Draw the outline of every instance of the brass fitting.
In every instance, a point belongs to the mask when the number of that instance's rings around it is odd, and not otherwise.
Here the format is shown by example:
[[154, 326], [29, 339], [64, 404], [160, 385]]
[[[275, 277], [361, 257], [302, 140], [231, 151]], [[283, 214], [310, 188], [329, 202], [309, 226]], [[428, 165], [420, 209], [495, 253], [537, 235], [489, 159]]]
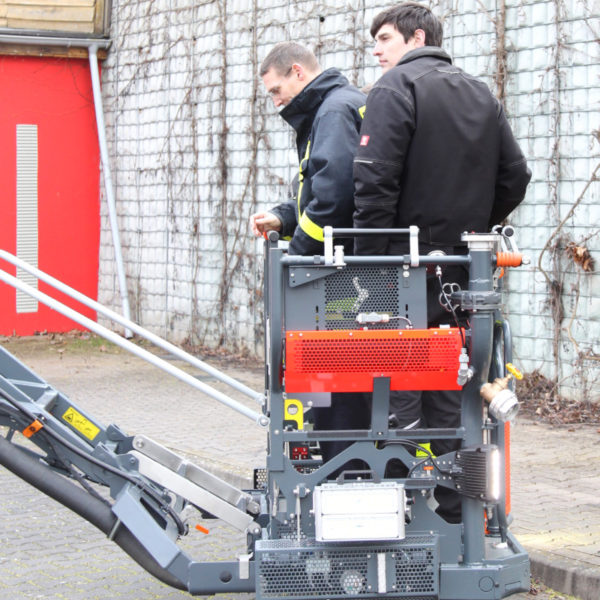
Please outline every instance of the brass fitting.
[[491, 383], [488, 382], [481, 387], [480, 392], [481, 396], [490, 404], [499, 392], [508, 388], [509, 381], [512, 379], [512, 375], [509, 374], [502, 378], [497, 378]]
[[512, 420], [519, 410], [519, 402], [514, 392], [508, 388], [508, 384], [513, 377], [517, 379], [522, 379], [522, 374], [510, 362], [505, 366], [509, 372], [504, 378], [497, 378], [491, 383], [484, 384], [480, 389], [480, 394], [489, 404], [489, 412], [492, 416], [501, 421], [508, 421]]

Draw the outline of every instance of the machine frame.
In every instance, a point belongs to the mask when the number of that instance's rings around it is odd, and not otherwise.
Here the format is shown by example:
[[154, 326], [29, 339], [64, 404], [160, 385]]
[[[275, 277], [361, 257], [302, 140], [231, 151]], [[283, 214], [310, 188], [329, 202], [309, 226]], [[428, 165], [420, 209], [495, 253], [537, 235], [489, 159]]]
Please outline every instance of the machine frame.
[[[417, 227], [406, 230], [326, 230], [324, 256], [290, 256], [275, 233], [265, 243], [265, 396], [237, 385], [237, 390], [264, 401], [261, 415], [237, 406], [235, 400], [213, 396], [268, 429], [267, 467], [256, 471], [254, 490], [239, 490], [142, 435], [127, 436], [115, 425], [104, 426], [4, 350], [0, 348], [0, 424], [8, 428], [6, 437], [0, 436], [0, 463], [93, 523], [156, 577], [195, 596], [225, 592], [255, 592], [257, 600], [379, 597], [412, 600], [495, 600], [529, 588], [529, 559], [508, 528], [510, 517], [508, 479], [501, 477], [492, 495], [492, 478], [508, 470], [508, 425], [492, 415], [487, 403], [500, 394], [496, 389], [483, 398], [483, 387], [494, 379], [510, 390], [505, 364], [510, 361], [511, 339], [508, 323], [502, 318], [500, 285], [495, 275], [502, 264], [517, 266], [516, 252], [498, 253], [509, 237], [508, 233], [464, 234], [468, 254], [419, 256]], [[390, 390], [415, 390], [462, 389], [461, 427], [453, 429], [395, 429], [388, 424]], [[248, 545], [231, 562], [195, 562], [175, 544], [187, 531], [184, 514], [192, 506], [247, 533]], [[425, 290], [427, 269], [442, 272], [452, 264], [469, 268], [468, 290], [453, 289], [445, 299], [468, 313], [469, 327], [427, 329]], [[370, 423], [360, 430], [316, 431], [309, 424], [310, 408], [327, 402], [328, 393], [372, 392]], [[332, 241], [346, 235], [408, 235], [411, 250], [404, 256], [347, 257]], [[432, 493], [437, 485], [462, 493], [462, 523], [450, 525], [435, 513]], [[414, 447], [434, 439], [459, 439], [461, 449], [438, 457]], [[318, 458], [319, 443], [346, 439], [352, 444], [326, 463]], [[409, 469], [405, 478], [386, 478], [386, 463], [394, 458]], [[338, 472], [348, 460], [365, 461], [366, 473]], [[1, 280], [33, 295], [29, 287], [0, 270]], [[19, 431], [42, 450], [42, 455], [17, 443]], [[107, 486], [114, 503], [98, 496], [91, 483]], [[101, 327], [80, 317], [85, 325], [114, 341]]]

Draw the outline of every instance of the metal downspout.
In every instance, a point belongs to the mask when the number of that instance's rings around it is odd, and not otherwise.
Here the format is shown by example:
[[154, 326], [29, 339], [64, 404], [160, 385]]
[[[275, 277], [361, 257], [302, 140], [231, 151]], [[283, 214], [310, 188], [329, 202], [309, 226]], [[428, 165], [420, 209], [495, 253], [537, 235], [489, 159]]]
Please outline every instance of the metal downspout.
[[[120, 238], [117, 220], [115, 199], [109, 160], [103, 111], [97, 55], [98, 45], [92, 44], [88, 49], [97, 127], [101, 159], [109, 217], [114, 247], [118, 278], [124, 317], [130, 321], [131, 318], [126, 278], [124, 270]], [[132, 338], [132, 332], [126, 327], [125, 332], [125, 338]]]

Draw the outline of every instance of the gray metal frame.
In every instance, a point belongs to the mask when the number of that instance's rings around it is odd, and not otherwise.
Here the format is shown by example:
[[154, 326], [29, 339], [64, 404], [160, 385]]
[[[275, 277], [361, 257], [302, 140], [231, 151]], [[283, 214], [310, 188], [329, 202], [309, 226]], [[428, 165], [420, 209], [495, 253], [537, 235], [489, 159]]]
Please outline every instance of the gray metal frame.
[[[486, 416], [479, 388], [491, 377], [502, 375], [511, 351], [510, 329], [500, 315], [500, 294], [494, 283], [494, 251], [502, 237], [497, 234], [465, 235], [469, 255], [437, 257], [410, 255], [393, 257], [341, 257], [337, 251], [334, 264], [323, 257], [288, 256], [274, 234], [265, 244], [266, 402], [262, 409], [268, 428], [268, 452], [264, 483], [243, 493], [143, 436], [127, 437], [114, 425], [104, 426], [6, 352], [0, 348], [0, 424], [9, 427], [9, 442], [14, 431], [25, 431], [36, 420], [44, 427], [30, 438], [42, 451], [39, 463], [60, 474], [106, 485], [113, 499], [114, 532], [124, 525], [154, 561], [177, 585], [195, 595], [225, 592], [256, 592], [257, 599], [304, 599], [378, 596], [414, 600], [495, 600], [529, 587], [529, 564], [527, 555], [508, 530], [504, 488], [499, 502], [493, 503], [462, 495], [463, 522], [449, 525], [432, 510], [432, 492], [437, 485], [457, 489], [457, 479], [467, 477], [455, 452], [432, 459], [415, 457], [405, 445], [433, 439], [459, 439], [463, 449], [494, 444], [504, 452], [504, 424]], [[399, 330], [410, 324], [425, 327], [425, 267], [465, 264], [470, 270], [469, 289], [453, 294], [453, 300], [469, 313], [470, 379], [463, 388], [461, 426], [455, 429], [390, 429], [388, 425], [390, 378], [375, 377], [370, 429], [346, 431], [315, 431], [310, 428], [292, 427], [286, 418], [285, 335], [290, 328], [317, 329], [325, 323], [314, 315], [327, 312], [322, 283], [348, 270], [367, 268], [376, 288], [378, 273], [398, 269], [399, 300], [394, 299], [403, 315]], [[350, 459], [358, 458], [368, 463], [374, 490], [385, 477], [385, 465], [393, 457], [409, 467], [409, 476], [398, 481], [408, 500], [404, 539], [376, 541], [317, 542], [315, 536], [314, 490]], [[184, 534], [183, 511], [189, 506], [200, 508], [248, 534], [248, 546], [236, 560], [216, 563], [196, 563], [176, 546], [177, 536]], [[292, 459], [290, 450], [299, 445], [314, 448], [318, 442], [346, 439], [354, 443], [328, 462]], [[353, 482], [343, 476], [337, 480], [342, 489], [349, 489]], [[74, 424], [66, 416], [75, 414], [79, 422]], [[333, 230], [331, 237], [350, 234]], [[483, 517], [487, 511], [488, 532]]]
[[[483, 404], [479, 391], [490, 375], [502, 377], [510, 349], [510, 336], [507, 322], [499, 327], [494, 323], [501, 322], [499, 292], [494, 286], [495, 251], [501, 240], [500, 234], [464, 236], [469, 248], [468, 256], [420, 257], [416, 265], [413, 256], [387, 257], [345, 257], [343, 264], [333, 265], [324, 258], [287, 256], [274, 235], [267, 244], [265, 270], [268, 283], [266, 298], [268, 377], [268, 402], [270, 422], [266, 489], [270, 522], [267, 531], [270, 540], [285, 539], [285, 544], [280, 548], [274, 542], [262, 541], [256, 544], [257, 598], [275, 598], [267, 581], [269, 573], [284, 573], [272, 569], [278, 555], [289, 567], [295, 563], [290, 554], [310, 551], [322, 557], [335, 557], [340, 545], [315, 543], [311, 491], [351, 458], [359, 458], [367, 462], [377, 478], [383, 478], [387, 461], [395, 457], [411, 468], [419, 461], [404, 447], [393, 443], [377, 450], [374, 442], [402, 440], [460, 439], [463, 448], [483, 445], [485, 435], [499, 447], [504, 462], [504, 425], [491, 418], [483, 420]], [[469, 289], [457, 296], [461, 306], [470, 312], [470, 381], [462, 388], [462, 426], [456, 430], [422, 429], [408, 431], [388, 429], [389, 383], [384, 377], [375, 381], [370, 430], [348, 431], [287, 430], [284, 422], [285, 382], [281, 377], [283, 371], [285, 331], [312, 321], [314, 330], [314, 306], [322, 308], [317, 281], [333, 276], [338, 270], [359, 265], [402, 267], [412, 276], [426, 265], [443, 267], [452, 264], [468, 265], [470, 272]], [[392, 558], [386, 576], [395, 569], [399, 572], [397, 586], [389, 580], [377, 595], [408, 598], [477, 599], [500, 598], [529, 587], [529, 564], [527, 554], [507, 530], [504, 493], [498, 504], [486, 506], [481, 500], [463, 496], [463, 523], [458, 525], [448, 524], [431, 510], [430, 494], [436, 485], [455, 488], [454, 478], [430, 474], [418, 466], [411, 477], [403, 482], [412, 501], [410, 522], [406, 524], [408, 541], [387, 544], [385, 552], [397, 557], [420, 536], [439, 549], [431, 566], [439, 569], [439, 587], [420, 593], [399, 589], [403, 569]], [[353, 440], [354, 444], [316, 470], [302, 468], [303, 463], [288, 458], [290, 446], [333, 440]], [[306, 578], [304, 592], [290, 595], [295, 598], [336, 597], [336, 591], [328, 584], [320, 587]], [[369, 595], [381, 588], [377, 576], [367, 569], [369, 574], [360, 595]], [[409, 304], [425, 306], [425, 288], [417, 286], [409, 293]], [[374, 545], [364, 544], [352, 549], [373, 557]], [[456, 453], [437, 458], [453, 468]], [[487, 509], [490, 521], [489, 534], [485, 532], [484, 513]], [[297, 289], [307, 278], [311, 281], [300, 294]], [[333, 230], [333, 237], [353, 232]]]

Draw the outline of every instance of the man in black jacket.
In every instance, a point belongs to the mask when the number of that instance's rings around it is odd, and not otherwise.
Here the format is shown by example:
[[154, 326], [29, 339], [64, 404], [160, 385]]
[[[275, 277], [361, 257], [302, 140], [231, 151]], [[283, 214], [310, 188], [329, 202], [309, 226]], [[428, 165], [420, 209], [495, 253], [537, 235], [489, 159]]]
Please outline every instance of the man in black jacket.
[[353, 200], [352, 163], [357, 143], [366, 97], [335, 68], [322, 71], [314, 54], [302, 45], [294, 42], [284, 42], [275, 46], [263, 61], [260, 72], [264, 84], [276, 107], [284, 106], [279, 115], [295, 129], [299, 164], [298, 183], [291, 200], [267, 211], [253, 214], [250, 219], [253, 232], [258, 235], [270, 230], [279, 231], [284, 237], [291, 238], [289, 249], [290, 254], [310, 255], [323, 253], [323, 227], [327, 225], [335, 227], [352, 227]]
[[[267, 211], [254, 213], [249, 221], [256, 236], [270, 230], [279, 231], [284, 238], [290, 239], [289, 254], [308, 255], [323, 254], [323, 226], [352, 228], [353, 200], [354, 187], [352, 180], [353, 157], [357, 146], [366, 96], [356, 88], [336, 69], [332, 68], [322, 71], [314, 54], [302, 45], [294, 42], [283, 42], [275, 46], [264, 59], [259, 72], [276, 108], [283, 107], [279, 115], [295, 129], [299, 166], [291, 200]], [[368, 426], [369, 412], [366, 398], [361, 394], [332, 394], [330, 408], [313, 408], [315, 430], [358, 429]], [[326, 462], [348, 446], [349, 442], [328, 442], [321, 445], [323, 457]], [[347, 252], [352, 252], [352, 240], [343, 240]], [[360, 468], [359, 464], [352, 462], [346, 467], [351, 469]]]
[[[355, 203], [354, 226], [364, 228], [404, 228], [416, 224], [420, 229], [420, 254], [438, 250], [448, 253], [466, 253], [461, 237], [462, 231], [484, 232], [504, 219], [523, 199], [531, 174], [507, 121], [502, 107], [484, 83], [452, 65], [451, 58], [441, 49], [442, 25], [427, 7], [408, 1], [375, 16], [370, 32], [377, 43], [373, 54], [378, 57], [383, 74], [370, 91], [358, 149], [354, 162]], [[460, 392], [409, 392], [392, 394], [391, 413], [400, 428], [424, 422], [430, 427], [457, 427], [460, 423]], [[403, 239], [379, 236], [355, 238], [355, 252], [362, 255], [408, 254], [408, 247]], [[452, 322], [451, 316], [441, 307], [438, 298], [440, 287], [434, 275], [428, 277], [428, 326]], [[447, 494], [443, 488], [437, 488], [438, 513], [451, 522], [460, 522], [460, 500], [456, 494]], [[466, 287], [469, 281], [466, 269], [455, 267], [444, 269], [444, 280]], [[457, 448], [455, 443], [439, 440], [431, 444], [436, 456]]]

